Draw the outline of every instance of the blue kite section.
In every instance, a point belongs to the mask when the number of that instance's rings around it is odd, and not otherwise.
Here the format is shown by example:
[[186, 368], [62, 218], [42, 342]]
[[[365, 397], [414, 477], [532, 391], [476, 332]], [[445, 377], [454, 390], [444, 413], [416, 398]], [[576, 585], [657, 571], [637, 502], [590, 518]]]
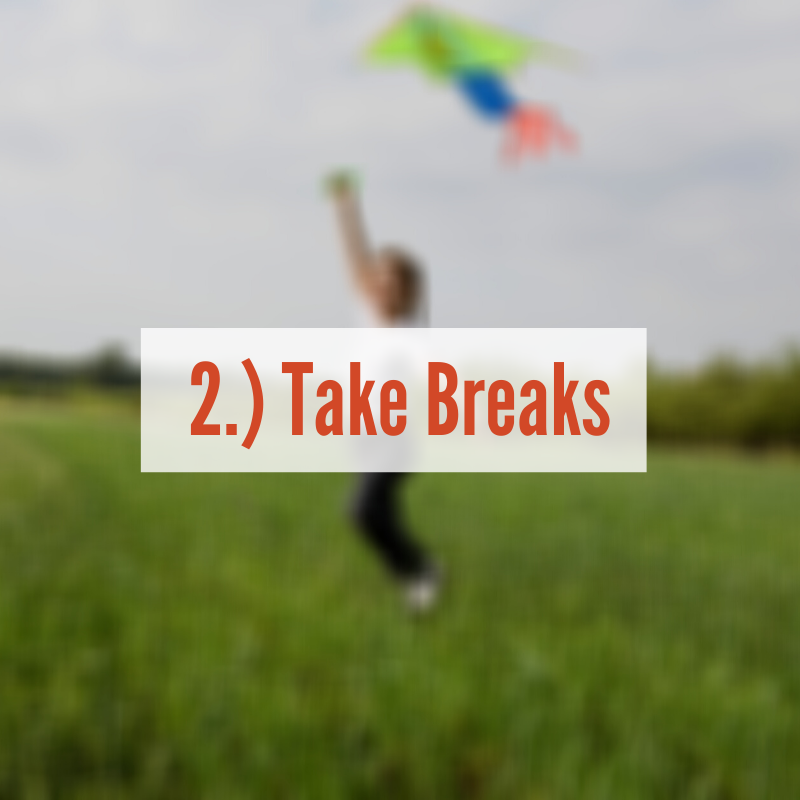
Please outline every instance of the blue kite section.
[[456, 81], [465, 96], [477, 111], [484, 116], [493, 119], [504, 119], [510, 116], [515, 112], [519, 105], [502, 78], [494, 73], [482, 71], [471, 71], [456, 75]]

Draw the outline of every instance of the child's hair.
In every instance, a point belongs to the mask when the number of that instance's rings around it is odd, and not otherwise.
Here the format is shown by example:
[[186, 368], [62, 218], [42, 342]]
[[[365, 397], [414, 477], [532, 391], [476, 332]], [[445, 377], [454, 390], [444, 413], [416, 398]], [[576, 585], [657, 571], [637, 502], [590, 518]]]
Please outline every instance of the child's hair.
[[381, 254], [392, 267], [397, 277], [402, 295], [402, 302], [406, 313], [412, 313], [420, 307], [424, 297], [424, 274], [419, 262], [416, 258], [401, 247], [392, 245], [381, 248]]

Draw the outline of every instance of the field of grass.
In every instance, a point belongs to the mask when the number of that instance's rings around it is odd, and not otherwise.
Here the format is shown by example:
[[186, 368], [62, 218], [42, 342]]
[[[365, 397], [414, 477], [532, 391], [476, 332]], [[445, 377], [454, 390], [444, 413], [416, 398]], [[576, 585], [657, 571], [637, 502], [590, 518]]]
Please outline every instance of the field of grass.
[[393, 588], [349, 528], [343, 514], [348, 476], [140, 475], [137, 417], [121, 406], [0, 404], [0, 798], [510, 798], [523, 800], [800, 798], [800, 459], [652, 451], [648, 475], [419, 476], [408, 483], [409, 514], [448, 570], [449, 590], [437, 615], [419, 622], [407, 618]]

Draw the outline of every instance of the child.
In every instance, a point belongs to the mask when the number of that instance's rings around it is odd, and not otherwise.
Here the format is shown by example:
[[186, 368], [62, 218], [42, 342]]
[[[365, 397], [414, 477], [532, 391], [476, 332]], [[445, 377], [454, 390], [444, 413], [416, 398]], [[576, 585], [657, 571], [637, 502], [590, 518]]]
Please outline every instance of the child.
[[[327, 181], [344, 247], [347, 265], [357, 291], [365, 302], [375, 327], [419, 327], [424, 292], [422, 273], [414, 258], [399, 247], [385, 247], [373, 252], [366, 235], [354, 182], [346, 173], [337, 173]], [[356, 525], [403, 587], [409, 608], [414, 612], [426, 612], [435, 605], [439, 591], [439, 577], [421, 546], [414, 540], [399, 518], [397, 493], [405, 474], [393, 472], [360, 474], [353, 512]]]

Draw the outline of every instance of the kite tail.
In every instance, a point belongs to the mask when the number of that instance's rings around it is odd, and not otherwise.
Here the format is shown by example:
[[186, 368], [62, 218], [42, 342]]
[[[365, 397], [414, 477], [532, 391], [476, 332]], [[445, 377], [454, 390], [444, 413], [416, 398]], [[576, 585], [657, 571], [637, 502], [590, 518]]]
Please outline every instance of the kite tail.
[[576, 134], [565, 126], [555, 113], [546, 108], [529, 104], [518, 106], [509, 117], [508, 126], [508, 136], [503, 148], [503, 155], [507, 161], [518, 162], [527, 151], [538, 157], [545, 156], [551, 147], [559, 146], [566, 151], [575, 151], [579, 145]]

